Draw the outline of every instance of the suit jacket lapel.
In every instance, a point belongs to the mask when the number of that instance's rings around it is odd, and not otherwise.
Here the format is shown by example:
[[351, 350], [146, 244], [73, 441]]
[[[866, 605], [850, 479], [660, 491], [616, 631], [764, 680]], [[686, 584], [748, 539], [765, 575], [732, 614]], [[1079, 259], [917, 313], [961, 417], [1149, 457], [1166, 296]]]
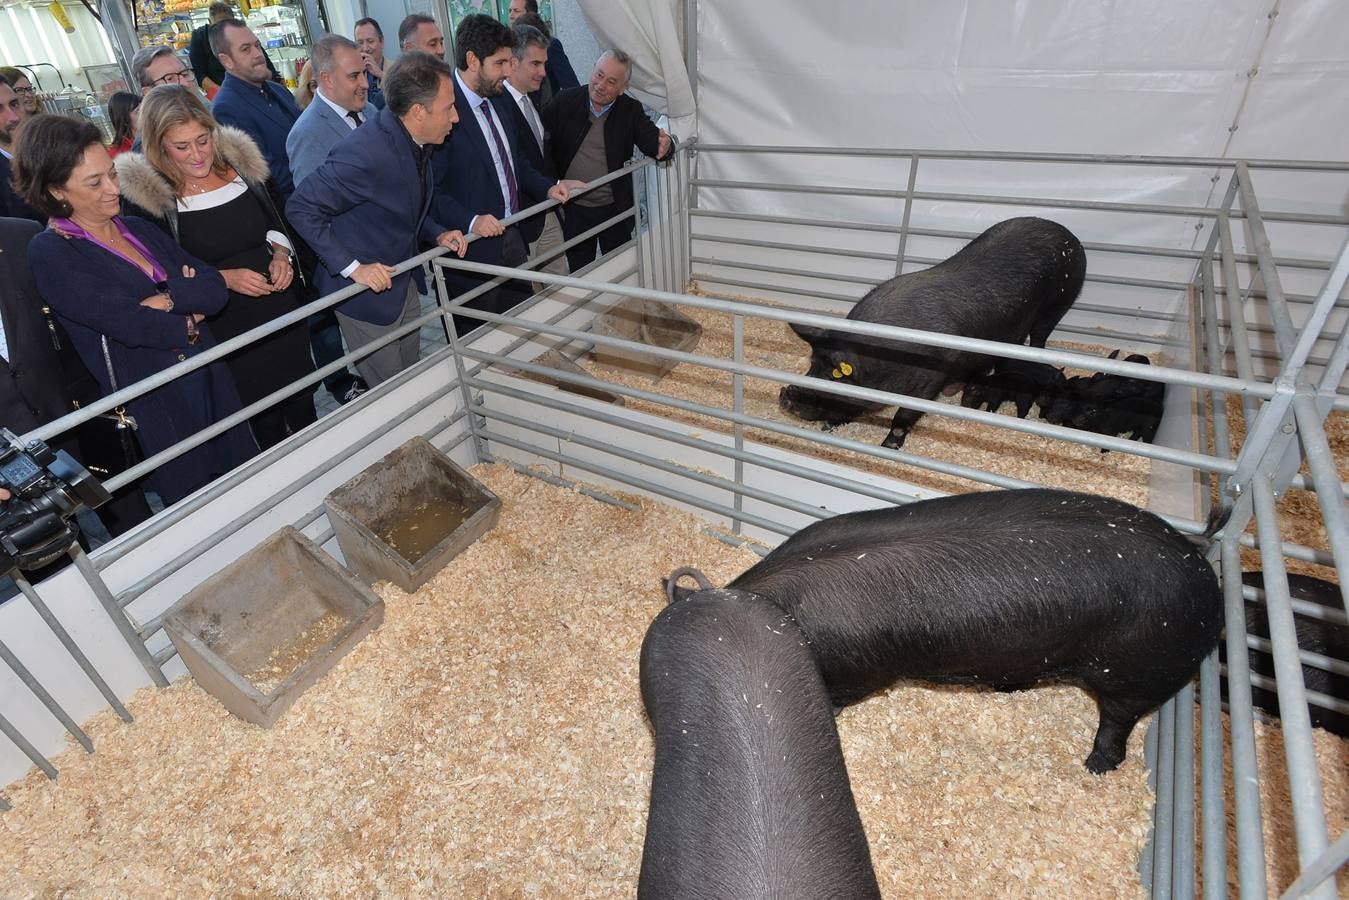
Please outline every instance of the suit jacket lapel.
[[484, 132], [478, 116], [478, 110], [469, 106], [469, 101], [455, 78], [456, 102], [459, 108], [468, 110], [468, 116], [461, 116], [458, 128], [463, 130], [478, 147], [477, 157], [485, 167], [492, 184], [496, 186], [497, 194], [501, 192], [488, 142], [489, 138]]

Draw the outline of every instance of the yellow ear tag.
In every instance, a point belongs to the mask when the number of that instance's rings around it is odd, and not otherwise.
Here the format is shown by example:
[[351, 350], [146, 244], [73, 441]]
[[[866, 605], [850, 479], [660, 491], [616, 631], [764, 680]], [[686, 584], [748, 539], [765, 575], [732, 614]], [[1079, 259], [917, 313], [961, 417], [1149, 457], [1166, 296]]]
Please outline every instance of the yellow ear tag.
[[836, 368], [832, 370], [831, 374], [834, 379], [838, 379], [843, 377], [843, 374], [839, 368]]
[[846, 376], [850, 376], [854, 370], [852, 366], [845, 362], [839, 364], [839, 370]]

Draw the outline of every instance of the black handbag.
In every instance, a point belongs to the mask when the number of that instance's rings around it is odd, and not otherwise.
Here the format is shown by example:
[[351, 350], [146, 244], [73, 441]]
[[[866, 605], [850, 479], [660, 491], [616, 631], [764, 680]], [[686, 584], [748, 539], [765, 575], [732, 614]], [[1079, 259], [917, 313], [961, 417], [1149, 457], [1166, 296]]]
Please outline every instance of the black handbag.
[[[104, 479], [125, 471], [143, 460], [144, 455], [134, 434], [137, 427], [134, 417], [128, 416], [123, 406], [103, 413], [76, 427], [69, 435], [78, 444], [78, 455], [81, 463], [99, 478]], [[41, 308], [52, 344], [58, 355], [65, 377], [65, 387], [73, 409], [79, 410], [83, 404], [98, 399], [100, 392], [96, 381], [73, 350], [63, 329], [51, 314], [50, 308], [44, 303]], [[114, 391], [117, 383], [107, 354], [105, 337], [104, 342], [105, 361]]]

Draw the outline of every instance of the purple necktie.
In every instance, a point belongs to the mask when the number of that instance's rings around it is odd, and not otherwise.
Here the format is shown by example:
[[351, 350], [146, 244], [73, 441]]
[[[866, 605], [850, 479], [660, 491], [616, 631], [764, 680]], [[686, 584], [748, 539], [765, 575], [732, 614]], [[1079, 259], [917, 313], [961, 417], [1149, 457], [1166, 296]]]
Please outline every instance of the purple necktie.
[[488, 100], [484, 99], [481, 104], [480, 108], [486, 118], [492, 134], [505, 175], [509, 196], [509, 206], [507, 210], [507, 214], [519, 211], [518, 190], [512, 164], [501, 135], [492, 116]]

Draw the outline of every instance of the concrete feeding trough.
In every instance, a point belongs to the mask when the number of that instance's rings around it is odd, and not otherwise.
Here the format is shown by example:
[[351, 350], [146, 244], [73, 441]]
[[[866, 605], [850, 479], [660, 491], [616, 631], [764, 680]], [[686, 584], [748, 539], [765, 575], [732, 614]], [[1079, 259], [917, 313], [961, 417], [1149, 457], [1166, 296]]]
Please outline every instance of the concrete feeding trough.
[[327, 515], [349, 569], [368, 584], [388, 580], [408, 593], [417, 590], [455, 557], [495, 525], [500, 513], [500, 499], [423, 437], [415, 437], [325, 497]]
[[[512, 369], [513, 374], [540, 383], [546, 384], [564, 391], [619, 406], [624, 405], [624, 396], [599, 388], [576, 384], [542, 373]], [[565, 373], [589, 377], [593, 377], [591, 373], [557, 350], [553, 349], [541, 354], [531, 361], [536, 365], [542, 366]]]
[[[702, 333], [702, 326], [668, 303], [628, 298], [611, 307], [595, 319], [592, 330], [595, 334], [626, 339], [661, 348], [689, 352], [696, 348]], [[597, 344], [593, 352], [596, 365], [613, 370], [638, 373], [656, 382], [662, 379], [678, 364], [678, 360], [665, 358], [635, 350]]]
[[295, 700], [384, 619], [384, 602], [297, 529], [287, 526], [188, 593], [165, 616], [164, 627], [196, 682], [236, 716], [269, 729]]

